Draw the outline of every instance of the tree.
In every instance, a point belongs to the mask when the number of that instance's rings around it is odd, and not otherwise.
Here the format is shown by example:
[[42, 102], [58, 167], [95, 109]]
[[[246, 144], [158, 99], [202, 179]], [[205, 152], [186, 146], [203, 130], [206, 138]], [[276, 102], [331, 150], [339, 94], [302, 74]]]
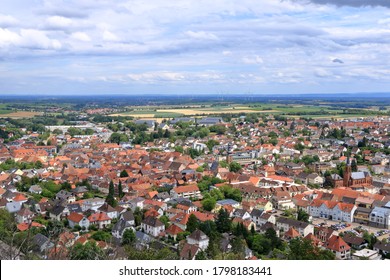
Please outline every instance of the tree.
[[120, 172], [120, 178], [122, 178], [129, 177], [129, 176], [126, 170], [124, 170]]
[[118, 188], [118, 192], [119, 198], [122, 198], [124, 195], [123, 190], [122, 183], [123, 182], [119, 181]]
[[309, 222], [309, 217], [310, 217], [308, 213], [305, 211], [301, 209], [299, 209], [297, 215], [298, 213], [297, 218], [297, 220], [307, 222]]
[[133, 214], [134, 216], [135, 221], [135, 225], [137, 226], [141, 225], [141, 223], [143, 219], [143, 214], [144, 214], [142, 210], [138, 207], [137, 206]]
[[212, 151], [213, 147], [216, 146], [220, 144], [218, 141], [211, 139], [207, 141], [206, 144], [209, 150]]
[[352, 172], [357, 172], [358, 171], [357, 164], [356, 160], [354, 159], [352, 159], [351, 162], [351, 168]]
[[42, 162], [38, 160], [38, 161], [35, 162], [35, 168], [37, 169], [41, 169], [43, 166]]
[[229, 232], [231, 229], [232, 222], [231, 221], [228, 213], [226, 209], [221, 208], [218, 213], [218, 216], [216, 222], [217, 229], [219, 233]]
[[207, 256], [205, 252], [206, 251], [201, 251], [195, 256], [195, 260], [207, 260]]
[[226, 199], [232, 199], [238, 201], [236, 202], [241, 202], [242, 200], [242, 193], [237, 189], [235, 189], [227, 185], [226, 186], [222, 186], [220, 189], [223, 193], [223, 194]]
[[213, 132], [219, 135], [222, 135], [226, 133], [227, 129], [225, 126], [219, 125], [215, 125], [211, 126], [209, 130], [211, 131], [209, 132]]
[[120, 133], [116, 132], [112, 133], [109, 139], [110, 142], [112, 143], [116, 143], [118, 144], [122, 142], [128, 142], [129, 140], [128, 136], [125, 134]]
[[201, 203], [202, 203], [202, 206], [204, 210], [208, 211], [212, 211], [214, 209], [216, 204], [216, 200], [213, 198], [209, 198], [207, 199], [203, 199]]
[[169, 226], [170, 221], [168, 217], [164, 215], [159, 218], [159, 219], [165, 226], [165, 228], [168, 228]]
[[109, 242], [111, 238], [112, 237], [110, 233], [104, 231], [100, 231], [100, 230], [92, 234], [91, 238], [97, 241], [102, 241]]
[[113, 181], [110, 181], [109, 188], [109, 192], [107, 198], [106, 196], [106, 201], [110, 206], [115, 207], [116, 207], [117, 202], [116, 201], [114, 197], [114, 185]]
[[201, 166], [197, 167], [196, 171], [199, 172], [203, 172], [204, 170], [205, 169]]
[[316, 246], [314, 246], [310, 239], [293, 238], [289, 244], [289, 248], [288, 259], [293, 260], [334, 260], [336, 255], [330, 251], [321, 249]]
[[199, 222], [197, 218], [194, 214], [191, 214], [188, 219], [186, 226], [187, 226], [186, 229], [188, 231], [191, 233], [195, 231], [199, 226]]
[[231, 162], [229, 165], [229, 171], [231, 172], [235, 172], [235, 173], [240, 171], [242, 169], [241, 165], [237, 162]]
[[90, 241], [83, 245], [80, 243], [78, 243], [74, 246], [70, 252], [69, 257], [72, 260], [102, 260], [107, 259], [107, 257], [103, 250], [93, 241]]
[[123, 234], [122, 239], [122, 245], [133, 245], [136, 239], [136, 236], [133, 230], [131, 229], [126, 229]]

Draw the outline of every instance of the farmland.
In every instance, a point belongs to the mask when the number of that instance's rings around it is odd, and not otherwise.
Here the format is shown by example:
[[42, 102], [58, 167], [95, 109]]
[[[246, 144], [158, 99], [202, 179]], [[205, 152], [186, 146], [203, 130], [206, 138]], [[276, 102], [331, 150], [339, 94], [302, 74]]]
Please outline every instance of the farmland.
[[15, 111], [17, 112], [9, 110], [9, 112], [3, 113], [2, 114], [0, 110], [0, 118], [9, 118], [18, 119], [27, 118], [31, 118], [35, 116], [42, 115], [42, 113], [38, 112], [17, 111]]
[[359, 114], [349, 114], [341, 109], [330, 106], [315, 106], [295, 104], [256, 104], [250, 105], [238, 104], [216, 105], [211, 104], [203, 105], [195, 104], [193, 105], [177, 107], [179, 106], [132, 106], [126, 107], [127, 111], [119, 113], [113, 114], [110, 116], [131, 116], [137, 118], [150, 118], [154, 119], [159, 118], [174, 118], [184, 116], [200, 116], [226, 114], [244, 115], [253, 113], [260, 114], [265, 114], [286, 115], [297, 118], [304, 116], [314, 118], [345, 117], [355, 117], [362, 116]]

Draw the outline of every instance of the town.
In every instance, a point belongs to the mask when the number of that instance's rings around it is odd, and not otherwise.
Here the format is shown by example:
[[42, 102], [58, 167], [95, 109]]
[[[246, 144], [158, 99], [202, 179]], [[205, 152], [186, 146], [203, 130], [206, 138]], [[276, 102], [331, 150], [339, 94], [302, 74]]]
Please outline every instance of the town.
[[267, 259], [298, 260], [313, 259], [330, 260], [363, 259], [376, 260], [390, 258], [390, 118], [388, 114], [344, 118], [328, 116], [318, 118], [300, 117], [265, 112], [257, 113], [193, 115], [175, 117], [149, 118], [126, 117], [116, 114], [121, 109], [99, 106], [92, 108], [66, 109], [56, 108], [30, 118], [1, 118], [0, 137], [0, 259], [94, 259], [167, 259], [194, 260], [217, 259], [246, 260]]

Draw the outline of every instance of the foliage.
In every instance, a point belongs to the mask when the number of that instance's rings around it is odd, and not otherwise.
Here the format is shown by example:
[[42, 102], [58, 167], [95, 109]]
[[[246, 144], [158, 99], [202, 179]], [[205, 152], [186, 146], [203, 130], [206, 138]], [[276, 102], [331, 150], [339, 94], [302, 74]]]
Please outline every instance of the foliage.
[[213, 148], [213, 147], [219, 145], [220, 143], [218, 141], [211, 139], [207, 141], [206, 144], [206, 145], [211, 152]]
[[109, 242], [111, 238], [112, 237], [110, 233], [103, 231], [97, 231], [91, 235], [91, 238], [97, 241], [102, 241]]
[[112, 180], [109, 185], [109, 192], [106, 198], [106, 201], [110, 206], [115, 207], [117, 206], [117, 202], [114, 197], [114, 184]]
[[159, 218], [159, 219], [165, 226], [165, 228], [168, 228], [170, 223], [170, 221], [168, 217], [164, 215]]
[[201, 154], [202, 156], [202, 151], [196, 150], [198, 149], [188, 148], [186, 151], [187, 154], [191, 156], [192, 159], [193, 157], [193, 159], [200, 156]]
[[113, 133], [112, 133], [109, 139], [110, 142], [112, 143], [116, 143], [118, 144], [122, 142], [128, 142], [129, 140], [128, 136], [127, 135], [122, 133], [115, 132]]
[[142, 210], [138, 207], [137, 207], [134, 212], [133, 214], [134, 216], [135, 221], [135, 225], [137, 226], [141, 225], [141, 223], [143, 219], [144, 214]]
[[209, 128], [210, 132], [217, 133], [215, 134], [221, 135], [225, 134], [227, 130], [225, 126], [219, 125], [214, 125]]
[[120, 172], [120, 178], [124, 178], [129, 177], [128, 172], [125, 170], [124, 170]]
[[309, 219], [310, 215], [305, 211], [301, 209], [299, 209], [297, 213], [297, 220], [305, 222], [309, 222]]
[[72, 260], [102, 260], [107, 259], [107, 257], [104, 251], [98, 246], [96, 242], [92, 241], [88, 241], [85, 245], [78, 243], [77, 244], [73, 246], [72, 250], [70, 251], [69, 258]]
[[232, 222], [227, 211], [225, 209], [221, 208], [218, 213], [218, 215], [215, 223], [216, 223], [217, 228], [218, 232], [222, 233], [230, 231], [232, 226]]
[[241, 171], [242, 167], [239, 163], [235, 162], [231, 162], [229, 165], [229, 171], [232, 172], [236, 173], [237, 172]]
[[201, 192], [203, 192], [209, 189], [210, 186], [224, 182], [224, 181], [216, 177], [204, 176], [198, 183], [198, 187]]
[[207, 211], [211, 211], [215, 208], [216, 202], [217, 201], [213, 198], [211, 197], [209, 198], [203, 199], [201, 203], [202, 203], [202, 205], [203, 209]]
[[241, 202], [242, 200], [242, 193], [237, 189], [235, 189], [227, 185], [226, 186], [222, 186], [220, 189], [226, 199], [232, 199], [238, 202]]
[[195, 231], [197, 228], [198, 230], [199, 225], [199, 221], [198, 220], [194, 214], [191, 214], [188, 219], [186, 226], [186, 230], [191, 233]]
[[122, 239], [122, 245], [133, 245], [136, 240], [136, 236], [133, 230], [131, 229], [126, 229], [123, 234]]
[[334, 260], [335, 258], [334, 253], [328, 250], [324, 250], [317, 247], [309, 240], [300, 238], [295, 238], [290, 241], [289, 246], [288, 260]]

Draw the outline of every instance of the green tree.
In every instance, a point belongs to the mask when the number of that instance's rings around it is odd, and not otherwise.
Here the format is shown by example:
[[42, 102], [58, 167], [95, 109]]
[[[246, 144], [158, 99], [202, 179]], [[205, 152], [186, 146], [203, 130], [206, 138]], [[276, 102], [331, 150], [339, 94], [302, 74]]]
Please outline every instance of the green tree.
[[235, 173], [240, 171], [242, 169], [241, 165], [237, 162], [231, 162], [229, 165], [229, 171], [231, 172], [235, 172]]
[[207, 260], [207, 253], [206, 255], [205, 251], [201, 251], [195, 256], [195, 260]]
[[165, 228], [168, 228], [170, 223], [170, 221], [168, 217], [164, 215], [159, 218], [159, 219], [165, 226]]
[[209, 198], [207, 199], [203, 199], [201, 203], [204, 210], [209, 211], [211, 211], [215, 208], [216, 202], [217, 201], [213, 198]]
[[136, 236], [133, 230], [131, 229], [126, 229], [123, 234], [122, 239], [122, 245], [133, 245], [136, 239]]
[[77, 243], [77, 244], [73, 246], [72, 250], [70, 251], [69, 258], [72, 260], [103, 260], [107, 259], [107, 256], [103, 250], [93, 241], [89, 241], [84, 245]]
[[36, 169], [40, 169], [44, 166], [43, 165], [41, 161], [36, 161], [35, 163], [35, 167]]
[[212, 151], [213, 147], [216, 146], [220, 144], [218, 141], [211, 139], [207, 141], [206, 144], [209, 150]]
[[124, 170], [120, 172], [120, 178], [122, 178], [129, 177], [129, 176], [126, 170]]
[[237, 201], [240, 202], [242, 201], [242, 193], [237, 189], [235, 189], [227, 185], [226, 186], [222, 186], [220, 189], [226, 199], [232, 199]]
[[117, 202], [114, 197], [114, 192], [115, 192], [114, 188], [114, 184], [113, 181], [110, 181], [109, 188], [109, 192], [107, 198], [106, 196], [106, 201], [110, 206], [115, 207], [116, 207], [117, 203]]
[[141, 221], [142, 223], [144, 213], [143, 212], [143, 211], [138, 207], [137, 206], [133, 214], [134, 216], [135, 221], [135, 225], [137, 226], [141, 225]]
[[187, 226], [186, 229], [188, 231], [191, 233], [195, 231], [199, 226], [199, 222], [197, 218], [194, 214], [191, 214], [188, 219], [186, 226]]
[[109, 139], [110, 142], [112, 143], [116, 143], [118, 144], [122, 142], [128, 142], [129, 140], [128, 136], [127, 135], [122, 133], [115, 132], [113, 133], [112, 133]]
[[103, 241], [108, 242], [110, 241], [112, 236], [111, 235], [110, 233], [104, 231], [100, 231], [100, 230], [96, 232], [91, 235], [91, 238], [97, 241]]
[[119, 198], [122, 198], [124, 195], [123, 190], [122, 183], [123, 182], [119, 181], [118, 188], [118, 192]]
[[231, 220], [228, 213], [226, 209], [221, 208], [218, 213], [218, 215], [216, 221], [217, 230], [221, 233], [228, 232], [231, 230], [232, 224]]
[[298, 213], [297, 218], [297, 220], [305, 222], [309, 222], [309, 219], [310, 215], [305, 211], [301, 209], [299, 209], [297, 215]]
[[293, 260], [331, 260], [335, 259], [335, 255], [330, 251], [321, 249], [316, 246], [315, 247], [311, 241], [312, 240], [299, 238], [293, 238], [289, 244], [289, 248], [288, 259]]
[[352, 159], [351, 164], [351, 168], [352, 172], [357, 172], [358, 171], [357, 164], [356, 160], [354, 159]]

